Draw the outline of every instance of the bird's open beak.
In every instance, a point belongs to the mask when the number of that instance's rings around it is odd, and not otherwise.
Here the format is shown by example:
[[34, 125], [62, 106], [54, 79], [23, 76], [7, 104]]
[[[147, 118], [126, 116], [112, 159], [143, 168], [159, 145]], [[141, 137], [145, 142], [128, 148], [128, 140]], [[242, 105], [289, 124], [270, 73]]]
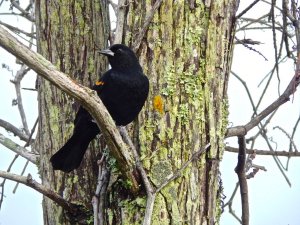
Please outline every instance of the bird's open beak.
[[116, 54], [109, 49], [104, 49], [106, 50], [102, 50], [101, 49], [100, 54], [102, 54], [106, 56], [114, 56], [114, 54]]

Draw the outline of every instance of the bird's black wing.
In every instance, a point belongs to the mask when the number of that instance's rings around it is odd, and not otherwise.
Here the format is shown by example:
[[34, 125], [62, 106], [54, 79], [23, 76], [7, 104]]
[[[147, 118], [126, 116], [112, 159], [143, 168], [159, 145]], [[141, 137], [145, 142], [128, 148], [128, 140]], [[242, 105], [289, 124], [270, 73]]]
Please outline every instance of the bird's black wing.
[[[92, 88], [93, 90], [97, 91], [98, 97], [104, 88], [105, 89], [106, 89], [105, 85], [110, 79], [110, 70], [107, 71], [107, 72], [103, 74], [101, 78], [95, 84]], [[81, 105], [75, 117], [74, 121], [74, 125], [76, 125], [79, 121], [80, 119], [84, 118], [88, 120], [93, 120], [92, 116], [88, 113], [86, 109], [84, 109]]]

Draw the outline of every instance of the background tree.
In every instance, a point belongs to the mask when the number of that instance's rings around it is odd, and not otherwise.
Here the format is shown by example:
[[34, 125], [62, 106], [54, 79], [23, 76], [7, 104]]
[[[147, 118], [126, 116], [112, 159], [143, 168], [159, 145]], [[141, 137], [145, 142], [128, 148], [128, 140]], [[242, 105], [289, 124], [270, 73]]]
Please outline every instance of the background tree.
[[[138, 120], [128, 128], [135, 145], [131, 145], [125, 130], [120, 130], [134, 157], [137, 173], [125, 173], [121, 166], [122, 177], [118, 171], [121, 159], [116, 157], [118, 163], [113, 163], [111, 155], [107, 156], [107, 149], [115, 156], [125, 151], [122, 142], [112, 147], [111, 140], [118, 140], [118, 133], [103, 124], [103, 115], [101, 109], [99, 114], [95, 113], [98, 105], [94, 107], [89, 103], [90, 98], [84, 99], [84, 93], [77, 84], [72, 85], [63, 75], [47, 69], [52, 66], [19, 46], [21, 51], [13, 48], [14, 44], [5, 42], [8, 34], [3, 31], [0, 40], [0, 45], [12, 52], [41, 75], [65, 91], [91, 110], [104, 132], [109, 148], [99, 140], [90, 148], [80, 169], [68, 175], [59, 172], [54, 174], [48, 160], [51, 154], [57, 150], [70, 135], [76, 104], [72, 104], [69, 97], [43, 79], [38, 78], [37, 86], [39, 91], [39, 131], [35, 143], [38, 156], [20, 148], [18, 153], [32, 162], [40, 164], [43, 186], [39, 186], [29, 178], [20, 177], [1, 171], [1, 176], [26, 183], [52, 199], [45, 198], [44, 205], [44, 216], [45, 224], [67, 223], [86, 223], [93, 220], [90, 201], [93, 199], [94, 218], [100, 217], [94, 223], [149, 223], [158, 224], [192, 221], [196, 223], [214, 223], [219, 219], [221, 208], [221, 187], [219, 181], [219, 163], [223, 153], [224, 136], [240, 136], [240, 152], [237, 170], [243, 195], [243, 224], [248, 224], [246, 181], [243, 164], [247, 162], [247, 170], [254, 167], [253, 176], [260, 168], [252, 164], [253, 153], [246, 162], [245, 155], [245, 142], [243, 136], [255, 126], [262, 126], [261, 121], [285, 102], [296, 89], [300, 78], [297, 72], [283, 95], [269, 107], [258, 115], [258, 107], [253, 107], [254, 111], [253, 119], [245, 126], [232, 127], [227, 130], [227, 102], [226, 98], [228, 75], [231, 63], [234, 23], [239, 19], [259, 1], [254, 2], [234, 18], [236, 3], [214, 3], [159, 1], [152, 3], [144, 2], [140, 3], [120, 1], [118, 6], [111, 2], [118, 15], [116, 31], [108, 37], [107, 3], [98, 4], [91, 2], [77, 3], [43, 2], [37, 1], [36, 6], [38, 20], [29, 15], [31, 5], [24, 10], [15, 2], [10, 3], [20, 11], [23, 16], [37, 22], [38, 50], [61, 70], [88, 86], [97, 79], [95, 75], [108, 68], [106, 62], [99, 60], [96, 50], [105, 46], [108, 40], [126, 43], [136, 51], [151, 84], [150, 96]], [[284, 2], [283, 7], [283, 27], [288, 27], [287, 18], [297, 20], [296, 5], [292, 4], [293, 14], [289, 14], [288, 7]], [[24, 132], [14, 133], [30, 143], [31, 135], [23, 120]], [[275, 3], [271, 4], [270, 19], [271, 28], [276, 29], [275, 10]], [[286, 30], [282, 29], [283, 39], [290, 57], [294, 56], [288, 47], [288, 38], [293, 41], [293, 36], [288, 36]], [[237, 39], [236, 43], [243, 43], [249, 50], [254, 41]], [[275, 72], [281, 54], [275, 46], [276, 61]], [[128, 159], [125, 164], [134, 168], [132, 161]], [[260, 129], [258, 135], [266, 136], [265, 131]], [[6, 129], [13, 131], [7, 124], [3, 123]], [[106, 192], [107, 180], [111, 180]], [[238, 151], [233, 148], [225, 147], [231, 151]], [[274, 46], [277, 44], [274, 31]], [[23, 72], [29, 70], [24, 65]], [[140, 190], [136, 193], [137, 183]], [[293, 135], [290, 139], [293, 146]], [[19, 109], [21, 102], [18, 98]], [[135, 174], [141, 175], [136, 179]], [[60, 205], [53, 204], [53, 200]]]
[[[98, 74], [100, 74], [107, 69], [107, 60], [100, 60], [100, 56], [96, 50], [106, 48], [109, 30], [108, 5], [106, 1], [97, 1], [67, 2], [63, 3], [56, 1], [36, 1], [35, 5], [36, 13], [37, 36], [38, 52], [54, 64], [61, 71], [67, 74], [79, 83], [89, 87], [99, 78]], [[73, 132], [73, 127], [74, 113], [77, 111], [78, 107], [71, 98], [44, 79], [38, 76], [37, 83], [39, 107], [39, 128], [36, 140], [37, 145], [40, 150], [40, 164], [39, 169], [43, 183], [48, 185], [66, 198], [71, 202], [77, 202], [87, 208], [90, 208], [90, 204], [91, 198], [94, 194], [95, 187], [97, 180], [97, 174], [96, 155], [100, 152], [95, 145], [91, 145], [81, 168], [73, 173], [67, 174], [53, 171], [49, 158], [53, 154], [65, 143]], [[64, 217], [65, 213], [53, 201], [48, 198], [44, 198], [43, 202], [45, 224], [68, 224], [68, 219]]]

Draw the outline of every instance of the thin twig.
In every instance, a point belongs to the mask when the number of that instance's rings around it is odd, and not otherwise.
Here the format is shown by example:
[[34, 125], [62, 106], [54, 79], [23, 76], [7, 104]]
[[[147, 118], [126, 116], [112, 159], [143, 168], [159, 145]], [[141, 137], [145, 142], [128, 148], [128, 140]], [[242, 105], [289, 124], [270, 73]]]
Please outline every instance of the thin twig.
[[270, 17], [272, 26], [273, 42], [275, 63], [276, 73], [279, 83], [280, 84], [279, 67], [278, 58], [279, 60], [280, 56], [278, 53], [277, 44], [276, 32], [275, 27], [275, 10], [276, 0], [272, 0], [270, 13]]
[[25, 143], [24, 148], [29, 146], [31, 141], [32, 141], [32, 137], [34, 133], [38, 123], [39, 119], [40, 118], [37, 118], [32, 129], [31, 130], [28, 141]]
[[253, 2], [240, 13], [236, 16], [236, 19], [238, 19], [244, 15], [246, 13], [260, 1], [261, 0], [256, 0]]
[[[276, 155], [272, 155], [273, 158], [276, 164], [286, 181], [291, 188], [291, 183], [289, 179], [285, 173], [283, 169], [283, 166], [282, 166], [280, 161]], [[261, 136], [263, 137], [267, 144], [270, 150], [270, 151], [275, 152], [275, 151], [272, 146], [268, 138], [265, 130], [261, 130]]]
[[[292, 135], [291, 134], [291, 139], [294, 139], [294, 136], [297, 130], [297, 128], [300, 123], [300, 114], [299, 112], [299, 116], [293, 128]], [[289, 151], [292, 151], [292, 144], [290, 143]]]
[[109, 3], [112, 7], [116, 16], [118, 15], [118, 5], [111, 0], [108, 0]]
[[95, 194], [92, 199], [92, 202], [94, 214], [94, 225], [104, 225], [105, 223], [105, 211], [106, 207], [105, 203], [107, 191], [107, 188], [109, 183], [110, 175], [110, 171], [106, 165], [106, 160], [104, 155], [103, 154], [101, 158], [97, 163], [99, 168], [98, 171], [97, 187], [96, 188]]
[[132, 152], [134, 157], [136, 166], [139, 172], [146, 190], [147, 198], [145, 214], [144, 218], [143, 225], [150, 225], [151, 223], [152, 214], [155, 200], [156, 194], [150, 182], [141, 162], [137, 151], [129, 136], [127, 131], [125, 127], [121, 126], [120, 128], [119, 126], [119, 131], [125, 143], [127, 143], [131, 149]]
[[236, 31], [236, 32], [243, 31], [249, 26], [253, 24], [258, 23], [269, 26], [269, 24], [263, 20], [263, 19], [268, 17], [269, 15], [269, 13], [266, 14], [260, 17], [255, 19], [251, 18], [242, 18], [243, 21], [248, 21], [250, 22], [244, 25], [245, 26], [239, 27]]
[[293, 147], [296, 152], [298, 152], [297, 147], [294, 141], [291, 136], [292, 135], [289, 135], [287, 131], [286, 131], [282, 128], [280, 126], [276, 126], [272, 129], [276, 130], [274, 129], [279, 129], [280, 131], [286, 135]]
[[181, 168], [179, 169], [174, 173], [169, 175], [164, 182], [162, 182], [159, 187], [158, 186], [155, 192], [158, 193], [162, 189], [168, 184], [172, 181], [179, 177], [181, 174], [187, 167], [192, 162], [196, 159], [199, 158], [202, 153], [206, 152], [209, 147], [211, 146], [209, 142], [207, 145], [202, 148], [201, 148], [191, 156], [191, 158], [183, 164]]
[[52, 189], [45, 186], [35, 181], [29, 173], [27, 177], [26, 177], [0, 170], [0, 177], [1, 177], [14, 181], [21, 183], [29, 187], [46, 196], [55, 202], [63, 208], [69, 212], [73, 214], [79, 214], [77, 213], [82, 211], [79, 206], [71, 203], [62, 198], [59, 194], [55, 193]]
[[35, 164], [36, 164], [39, 157], [39, 156], [30, 152], [26, 149], [14, 142], [10, 139], [6, 137], [2, 134], [0, 132], [0, 143], [12, 151], [20, 155], [31, 162]]
[[[277, 156], [294, 157], [300, 157], [300, 152], [291, 151], [293, 152], [287, 151], [276, 151], [264, 150], [250, 149], [246, 149], [246, 153], [248, 154], [252, 154], [254, 153], [258, 155], [267, 156]], [[238, 148], [230, 147], [231, 146], [226, 146], [225, 149], [225, 151], [234, 153], [238, 153]]]
[[[20, 175], [23, 176], [29, 163], [29, 161], [27, 160], [24, 166]], [[19, 185], [19, 182], [16, 182], [15, 186], [13, 190], [13, 194], [15, 194], [17, 189]]]
[[257, 115], [257, 110], [254, 103], [253, 98], [252, 98], [250, 90], [249, 90], [246, 82], [242, 79], [240, 79], [242, 78], [235, 73], [236, 72], [231, 71], [232, 75], [238, 79], [242, 84], [244, 87], [246, 91], [251, 104], [252, 108], [254, 112], [254, 115]]
[[124, 28], [125, 21], [126, 7], [127, 0], [119, 0], [119, 2], [117, 8], [117, 16], [116, 31], [114, 37], [114, 41], [113, 39], [114, 44], [122, 43]]
[[246, 125], [242, 126], [238, 126], [230, 128], [227, 129], [227, 132], [226, 137], [230, 137], [235, 136], [244, 135], [250, 130], [256, 126], [265, 118], [269, 115], [275, 110], [279, 108], [280, 106], [290, 100], [289, 96], [295, 93], [296, 89], [300, 82], [300, 59], [298, 55], [297, 66], [295, 74], [291, 80], [283, 94], [279, 96], [280, 97], [276, 100], [266, 108], [259, 114], [252, 119]]
[[[248, 39], [245, 39], [249, 41], [246, 41], [240, 40], [236, 37], [234, 38], [237, 40], [235, 44], [241, 44], [246, 48], [252, 51], [253, 51], [263, 57], [265, 61], [269, 61], [268, 60], [261, 52], [250, 46], [251, 45], [257, 44], [259, 43]], [[250, 41], [250, 45], [249, 43]]]
[[238, 221], [239, 221], [240, 225], [242, 223], [241, 219], [236, 215], [232, 207], [233, 203], [233, 200], [237, 192], [239, 185], [238, 181], [235, 186], [234, 191], [233, 191], [231, 196], [227, 203], [224, 204], [224, 209], [227, 205], [229, 208], [229, 213], [233, 215], [234, 218]]
[[[4, 178], [1, 184], [0, 185], [1, 189], [2, 188], [0, 199], [0, 210], [3, 202], [4, 194], [4, 186], [6, 182], [6, 180], [8, 179]], [[16, 154], [10, 164], [6, 172], [10, 172], [11, 169], [13, 165], [19, 156], [19, 154]]]
[[245, 173], [246, 152], [245, 136], [238, 136], [239, 151], [238, 158], [238, 162], [235, 171], [237, 173], [239, 181], [241, 197], [242, 209], [242, 225], [249, 225], [249, 209], [248, 190], [247, 181]]
[[[31, 131], [28, 141], [25, 143], [24, 148], [30, 145], [28, 144], [30, 143], [36, 127], [38, 123], [38, 118], [37, 118], [35, 123], [32, 129], [31, 130]], [[22, 176], [24, 174], [29, 162], [29, 160], [27, 160], [25, 164], [21, 173]], [[15, 185], [14, 190], [13, 188], [13, 193], [15, 193], [19, 185], [19, 183], [18, 181]]]
[[17, 27], [15, 27], [9, 24], [5, 23], [1, 21], [0, 20], [0, 24], [4, 26], [13, 32], [17, 33], [21, 33], [31, 38], [36, 39], [36, 37], [33, 33], [29, 33]]
[[26, 143], [29, 139], [29, 136], [23, 132], [21, 131], [23, 130], [21, 130], [10, 123], [1, 119], [0, 120], [0, 127], [3, 127], [5, 130], [14, 134], [14, 136], [18, 136], [22, 141], [26, 141]]
[[22, 65], [20, 70], [17, 73], [14, 80], [12, 82], [15, 86], [16, 93], [17, 97], [17, 103], [23, 126], [23, 128], [26, 134], [29, 135], [30, 135], [26, 117], [23, 105], [22, 97], [21, 92], [21, 84], [20, 86], [21, 81], [30, 69], [26, 65]]
[[29, 21], [34, 22], [35, 22], [35, 18], [32, 17], [29, 12], [20, 7], [19, 3], [18, 2], [18, 1], [13, 0], [9, 1], [11, 2], [12, 6], [19, 10], [21, 13], [21, 15], [28, 19]]
[[132, 48], [134, 51], [135, 52], [139, 49], [141, 42], [144, 37], [145, 34], [149, 27], [149, 25], [153, 18], [156, 11], [160, 6], [163, 1], [164, 0], [156, 0], [156, 1], [151, 10], [149, 13], [147, 13], [143, 26], [140, 29], [137, 36], [135, 38], [134, 42], [132, 46]]

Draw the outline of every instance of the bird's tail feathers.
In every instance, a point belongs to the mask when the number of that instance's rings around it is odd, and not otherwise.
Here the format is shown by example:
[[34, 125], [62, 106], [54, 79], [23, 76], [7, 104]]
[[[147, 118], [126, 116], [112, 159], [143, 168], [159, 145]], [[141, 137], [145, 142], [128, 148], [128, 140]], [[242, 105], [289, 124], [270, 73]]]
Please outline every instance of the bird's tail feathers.
[[79, 167], [84, 155], [87, 148], [89, 144], [90, 140], [86, 140], [86, 141], [78, 139], [79, 138], [73, 135], [60, 150], [53, 155], [50, 160], [52, 164], [54, 170], [61, 170], [65, 172], [69, 172]]

